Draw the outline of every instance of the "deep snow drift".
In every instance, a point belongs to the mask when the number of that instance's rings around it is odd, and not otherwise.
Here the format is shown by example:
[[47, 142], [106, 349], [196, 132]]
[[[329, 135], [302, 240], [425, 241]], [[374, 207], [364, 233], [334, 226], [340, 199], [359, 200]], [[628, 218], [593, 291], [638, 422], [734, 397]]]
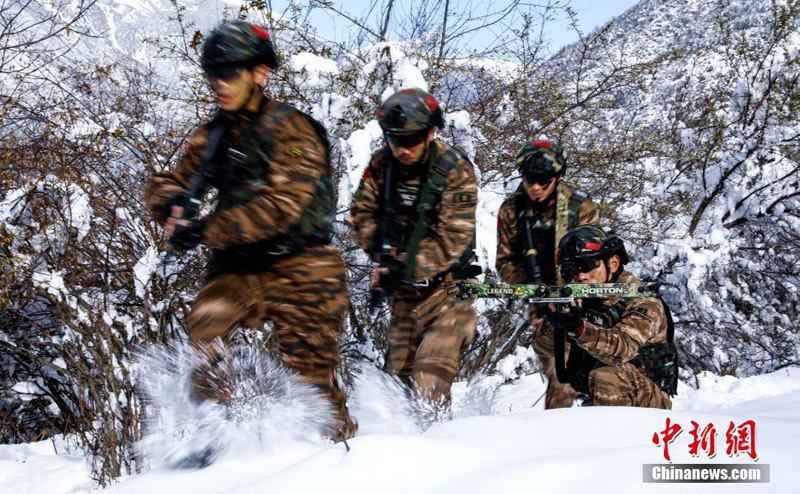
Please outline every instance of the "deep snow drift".
[[[329, 445], [313, 440], [284, 439], [268, 449], [232, 448], [205, 470], [159, 468], [125, 479], [103, 492], [126, 493], [178, 491], [188, 493], [236, 492], [325, 493], [421, 492], [430, 493], [542, 492], [677, 492], [798, 492], [800, 474], [794, 463], [800, 438], [800, 367], [748, 378], [719, 377], [707, 374], [698, 377], [699, 390], [682, 385], [673, 410], [590, 408], [542, 411], [543, 384], [539, 375], [526, 376], [495, 389], [494, 377], [456, 387], [453, 419], [421, 432], [399, 386], [377, 371], [363, 371], [353, 394], [353, 410], [361, 425], [360, 435], [348, 442], [352, 448], [349, 454], [341, 444]], [[53, 453], [53, 443], [46, 442], [28, 445], [0, 446], [0, 488], [4, 492], [58, 493], [92, 492], [90, 479], [80, 457]], [[723, 463], [770, 464], [770, 484], [642, 484], [642, 464], [663, 462], [663, 446], [653, 444], [652, 436], [664, 430], [666, 417], [685, 429], [669, 446], [673, 463]], [[737, 425], [751, 419], [756, 422], [756, 462], [746, 455], [726, 455], [726, 429], [731, 421]], [[705, 425], [712, 422], [716, 429], [716, 456], [710, 460], [702, 449], [697, 458], [689, 455], [691, 421]]]

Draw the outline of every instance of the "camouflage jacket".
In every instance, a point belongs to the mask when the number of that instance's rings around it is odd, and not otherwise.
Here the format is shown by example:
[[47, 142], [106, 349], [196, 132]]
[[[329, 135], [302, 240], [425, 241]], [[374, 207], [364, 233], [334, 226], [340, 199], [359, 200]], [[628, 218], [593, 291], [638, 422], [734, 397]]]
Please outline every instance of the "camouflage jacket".
[[[658, 298], [648, 297], [631, 299], [622, 312], [619, 321], [610, 328], [604, 328], [585, 320], [585, 328], [581, 336], [576, 340], [578, 345], [603, 364], [613, 366], [625, 363], [636, 356], [640, 348], [651, 345], [667, 343], [668, 324], [663, 304]], [[534, 322], [534, 349], [543, 356], [554, 356], [554, 330], [547, 320], [537, 318]], [[625, 270], [620, 276], [618, 282], [623, 283], [631, 283], [641, 281]], [[621, 299], [603, 299], [603, 308], [610, 308], [618, 303]]]
[[[416, 257], [413, 279], [419, 281], [427, 280], [454, 267], [472, 243], [475, 233], [475, 214], [478, 191], [477, 181], [472, 163], [447, 145], [437, 140], [439, 160], [449, 159], [455, 161], [446, 178], [444, 190], [429, 216], [428, 230], [421, 239]], [[352, 239], [360, 247], [369, 252], [381, 224], [382, 198], [384, 187], [384, 164], [386, 159], [392, 159], [395, 178], [395, 203], [397, 210], [397, 221], [400, 225], [400, 237], [405, 237], [419, 218], [414, 205], [427, 169], [427, 157], [418, 165], [406, 166], [395, 160], [386, 147], [374, 152], [354, 198], [348, 223]], [[407, 253], [402, 251], [402, 242], [398, 242], [399, 250], [397, 260], [406, 262]]]
[[[258, 112], [239, 112], [233, 115], [222, 113], [223, 124], [228, 127], [214, 160], [217, 170], [210, 184], [218, 189], [218, 203], [215, 211], [204, 219], [206, 225], [202, 241], [210, 247], [222, 250], [261, 243], [267, 251], [288, 242], [327, 233], [332, 219], [333, 194], [326, 145], [307, 117], [292, 107], [272, 100], [265, 100]], [[173, 171], [156, 173], [149, 179], [145, 195], [147, 206], [156, 220], [163, 222], [162, 212], [165, 202], [173, 195], [187, 190], [201, 163], [209, 132], [210, 122], [200, 127], [191, 137], [185, 153]], [[238, 162], [231, 159], [231, 149], [241, 152]]]
[[[519, 189], [515, 194], [505, 200], [502, 204], [498, 215], [496, 267], [502, 281], [506, 283], [523, 283], [527, 281], [527, 277], [522, 258], [523, 246], [516, 209], [516, 194], [525, 192]], [[545, 283], [555, 283], [555, 221], [557, 196], [555, 192], [548, 201], [539, 207], [531, 207], [532, 213], [531, 221], [535, 221], [549, 229], [547, 242], [551, 246], [545, 251], [539, 250], [539, 262]], [[588, 196], [579, 206], [575, 223], [571, 228], [578, 224], [599, 222], [599, 211]], [[567, 201], [573, 196], [573, 189], [560, 182], [559, 187], [563, 188]], [[531, 206], [535, 206], [525, 197], [525, 203]]]

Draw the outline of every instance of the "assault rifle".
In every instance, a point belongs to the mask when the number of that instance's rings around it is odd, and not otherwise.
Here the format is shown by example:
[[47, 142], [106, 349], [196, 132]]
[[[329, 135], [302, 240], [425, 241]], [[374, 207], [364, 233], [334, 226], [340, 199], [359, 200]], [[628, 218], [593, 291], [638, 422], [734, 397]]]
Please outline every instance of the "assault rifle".
[[[526, 276], [525, 282], [529, 284], [542, 284], [544, 281], [538, 260], [538, 252], [534, 246], [532, 228], [529, 220], [523, 214], [519, 219], [523, 226], [524, 231], [523, 240], [523, 265]], [[506, 304], [506, 310], [511, 310], [515, 299], [509, 297]]]
[[524, 235], [523, 239], [524, 243], [523, 262], [528, 283], [539, 284], [543, 283], [543, 276], [538, 261], [538, 253], [534, 246], [532, 230], [530, 222], [526, 217], [523, 220]]
[[[185, 219], [189, 220], [193, 219], [198, 215], [203, 199], [207, 193], [210, 182], [216, 172], [216, 166], [213, 161], [221, 141], [227, 129], [226, 125], [216, 122], [216, 124], [209, 125], [209, 131], [206, 145], [202, 160], [197, 172], [192, 179], [188, 190], [182, 195], [181, 200], [173, 205], [182, 207], [183, 211], [181, 219]], [[187, 227], [178, 226], [173, 233], [173, 237], [182, 229]]]
[[562, 285], [528, 284], [497, 284], [463, 283], [459, 284], [459, 297], [463, 299], [489, 298], [499, 299], [524, 300], [531, 303], [546, 303], [565, 304], [582, 299], [634, 298], [643, 297], [656, 297], [659, 286], [658, 282], [636, 282], [634, 283], [570, 283]]
[[[396, 213], [393, 198], [393, 167], [391, 162], [387, 162], [385, 169], [385, 176], [383, 200], [383, 212], [382, 221], [379, 228], [377, 242], [380, 247], [379, 251], [375, 253], [375, 260], [382, 266], [392, 258], [393, 254], [393, 250], [391, 242], [392, 238], [392, 230]], [[378, 311], [386, 299], [388, 287], [384, 287], [373, 285], [371, 289], [370, 298], [370, 312], [373, 320], [377, 317]]]

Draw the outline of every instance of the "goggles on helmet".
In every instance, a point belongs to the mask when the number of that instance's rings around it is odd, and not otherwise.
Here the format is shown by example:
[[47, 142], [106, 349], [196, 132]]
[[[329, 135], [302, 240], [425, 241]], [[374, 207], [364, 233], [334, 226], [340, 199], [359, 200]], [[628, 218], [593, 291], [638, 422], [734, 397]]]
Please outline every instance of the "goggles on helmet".
[[429, 130], [424, 130], [424, 131], [411, 134], [396, 134], [384, 133], [384, 138], [391, 147], [400, 148], [410, 148], [418, 145], [426, 140], [429, 134]]
[[561, 263], [561, 274], [563, 279], [568, 280], [572, 280], [580, 273], [587, 273], [592, 271], [600, 266], [601, 260], [597, 258], [592, 258], [588, 259], [580, 259], [573, 261]]
[[245, 67], [238, 65], [220, 65], [222, 66], [205, 67], [204, 72], [206, 77], [209, 81], [218, 80], [229, 80], [238, 78], [245, 69]]
[[546, 174], [527, 174], [522, 177], [526, 184], [530, 185], [537, 184], [542, 186], [546, 186], [550, 184], [556, 177], [556, 175]]

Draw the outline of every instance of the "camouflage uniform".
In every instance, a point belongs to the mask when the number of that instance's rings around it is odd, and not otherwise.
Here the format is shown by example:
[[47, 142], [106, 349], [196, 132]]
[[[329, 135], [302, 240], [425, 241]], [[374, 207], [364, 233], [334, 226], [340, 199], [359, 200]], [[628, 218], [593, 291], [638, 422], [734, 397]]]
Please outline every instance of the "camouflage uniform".
[[[217, 209], [204, 219], [202, 242], [212, 248], [207, 278], [196, 299], [187, 320], [190, 341], [201, 350], [214, 354], [212, 342], [219, 337], [226, 341], [236, 325], [257, 328], [269, 320], [274, 323], [281, 359], [288, 368], [298, 373], [301, 379], [319, 387], [332, 401], [339, 426], [332, 436], [339, 439], [352, 436], [357, 428], [347, 412], [346, 395], [336, 372], [339, 361], [337, 335], [343, 311], [348, 304], [345, 282], [345, 266], [338, 251], [331, 245], [329, 233], [333, 196], [326, 146], [313, 121], [292, 107], [272, 100], [263, 99], [258, 112], [220, 113], [215, 120], [199, 128], [190, 140], [188, 149], [174, 171], [154, 174], [147, 185], [146, 199], [149, 209], [158, 221], [164, 221], [164, 207], [170, 198], [187, 190], [200, 165], [212, 125], [225, 125], [227, 129], [214, 160], [218, 167], [210, 183], [219, 191]], [[193, 379], [198, 397], [226, 400], [219, 387], [196, 372]]]
[[[544, 282], [550, 284], [556, 283], [555, 242], [555, 226], [557, 190], [547, 202], [540, 204], [527, 200], [523, 183], [514, 194], [502, 203], [498, 217], [498, 238], [496, 260], [496, 268], [502, 281], [506, 283], [525, 283], [527, 277], [522, 259], [523, 246], [520, 237], [520, 226], [517, 217], [517, 201], [521, 201], [528, 206], [527, 210], [528, 220], [542, 227], [534, 230], [540, 232], [540, 238], [533, 240], [549, 247], [545, 249], [539, 249], [538, 258]], [[552, 353], [548, 356], [538, 353], [542, 369], [548, 381], [545, 403], [545, 409], [565, 408], [570, 407], [578, 394], [569, 385], [557, 381]], [[579, 224], [599, 222], [599, 212], [590, 198], [586, 197], [579, 204], [569, 227]], [[562, 190], [566, 200], [571, 201], [574, 189], [560, 182], [557, 187]], [[535, 306], [531, 305], [530, 310], [531, 321], [535, 325], [540, 319], [536, 311]], [[565, 351], [569, 351], [568, 343]]]
[[[418, 394], [433, 402], [449, 402], [451, 385], [458, 369], [461, 350], [473, 341], [477, 323], [477, 316], [469, 301], [458, 299], [455, 279], [459, 278], [456, 270], [472, 260], [475, 230], [475, 210], [477, 202], [477, 183], [472, 164], [462, 153], [439, 141], [432, 141], [430, 153], [435, 148], [438, 166], [445, 160], [451, 160], [452, 167], [447, 175], [444, 189], [438, 202], [430, 212], [429, 228], [420, 242], [410, 283], [404, 283], [390, 295], [391, 320], [389, 334], [388, 364], [392, 372], [409, 384], [413, 382]], [[386, 162], [394, 159], [388, 148], [383, 148], [374, 154], [356, 193], [348, 222], [353, 240], [359, 247], [371, 253], [382, 220], [381, 209]], [[428, 159], [426, 155], [418, 165], [405, 166], [395, 160], [392, 165], [396, 179], [395, 198], [399, 236], [394, 245], [403, 245], [418, 218], [415, 203], [425, 176]], [[401, 250], [396, 257], [400, 262], [407, 263], [408, 253]], [[420, 285], [432, 280], [430, 287]]]
[[[646, 346], [667, 343], [667, 317], [662, 303], [658, 298], [634, 298], [625, 304], [616, 323], [607, 328], [592, 321], [592, 312], [600, 316], [608, 315], [621, 305], [620, 299], [604, 299], [601, 305], [593, 310], [584, 303], [587, 313], [582, 334], [577, 338], [577, 344], [597, 360], [588, 377], [588, 390], [589, 398], [583, 405], [606, 406], [629, 406], [671, 409], [671, 398], [647, 376], [642, 367], [631, 362], [637, 356], [640, 349]], [[554, 353], [554, 329], [546, 319], [537, 322], [533, 346], [537, 352], [551, 357]], [[640, 281], [625, 270], [616, 282], [632, 283]]]

